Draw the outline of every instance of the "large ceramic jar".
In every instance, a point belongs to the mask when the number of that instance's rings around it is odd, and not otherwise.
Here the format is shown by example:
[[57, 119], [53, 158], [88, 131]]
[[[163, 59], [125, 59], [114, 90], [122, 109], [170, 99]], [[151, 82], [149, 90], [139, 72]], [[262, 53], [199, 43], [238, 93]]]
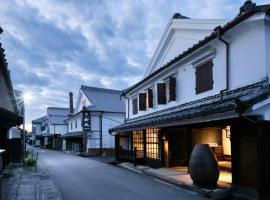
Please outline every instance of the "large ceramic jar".
[[190, 159], [189, 164], [189, 171], [191, 179], [193, 180], [193, 184], [201, 187], [205, 187], [209, 188], [216, 187], [217, 182], [219, 177], [219, 169], [218, 164], [216, 158], [213, 153], [208, 144], [197, 144], [193, 149]]

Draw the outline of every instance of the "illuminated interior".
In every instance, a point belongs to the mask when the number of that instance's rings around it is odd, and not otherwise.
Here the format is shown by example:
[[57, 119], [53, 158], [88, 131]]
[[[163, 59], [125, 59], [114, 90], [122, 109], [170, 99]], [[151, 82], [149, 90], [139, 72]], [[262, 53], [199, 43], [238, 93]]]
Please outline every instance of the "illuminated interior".
[[143, 134], [143, 130], [135, 130], [137, 131], [133, 131], [132, 137], [133, 141], [133, 148], [136, 148], [137, 154], [136, 152], [136, 157], [139, 158], [143, 158], [144, 156], [144, 152], [143, 154], [144, 148]]
[[158, 133], [159, 129], [155, 128], [150, 128], [146, 129], [146, 157], [152, 159], [160, 159], [159, 144], [159, 140]]
[[227, 127], [217, 127], [211, 128], [193, 129], [192, 142], [193, 147], [197, 144], [208, 144], [216, 157], [219, 165], [220, 170], [220, 174], [219, 181], [227, 184], [231, 184], [232, 182], [231, 165], [231, 151], [230, 130], [230, 126], [225, 126]]

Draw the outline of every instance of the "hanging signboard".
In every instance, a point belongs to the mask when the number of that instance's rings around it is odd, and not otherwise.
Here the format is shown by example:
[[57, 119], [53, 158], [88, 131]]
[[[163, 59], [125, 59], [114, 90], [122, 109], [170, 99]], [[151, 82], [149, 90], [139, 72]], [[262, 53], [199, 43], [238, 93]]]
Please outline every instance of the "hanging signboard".
[[91, 121], [90, 115], [90, 111], [84, 109], [82, 113], [83, 117], [82, 118], [82, 126], [84, 131], [90, 131], [91, 129], [91, 123], [90, 119]]

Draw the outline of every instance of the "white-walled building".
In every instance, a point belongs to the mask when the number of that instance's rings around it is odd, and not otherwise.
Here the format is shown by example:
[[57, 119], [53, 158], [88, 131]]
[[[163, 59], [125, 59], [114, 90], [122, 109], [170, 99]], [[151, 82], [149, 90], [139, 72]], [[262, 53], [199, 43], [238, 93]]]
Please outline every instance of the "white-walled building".
[[[69, 150], [75, 152], [83, 152], [89, 155], [112, 154], [114, 151], [115, 142], [114, 144], [114, 137], [110, 135], [108, 129], [123, 123], [125, 116], [125, 107], [120, 97], [121, 91], [108, 89], [85, 86], [81, 86], [77, 99], [73, 115], [65, 120], [68, 126], [68, 130], [67, 134], [62, 136], [63, 140], [63, 150]], [[82, 126], [83, 114], [84, 112], [88, 112], [90, 116], [90, 126], [88, 130], [84, 131]]]
[[43, 134], [46, 128], [45, 124], [47, 120], [47, 116], [44, 116], [37, 119], [33, 120], [32, 121], [32, 128], [33, 144], [35, 146], [40, 146], [41, 135]]
[[[246, 1], [235, 18], [225, 24], [223, 20], [196, 20], [188, 19], [178, 14], [174, 15], [166, 29], [157, 48], [143, 79], [122, 92], [126, 103], [126, 122], [109, 130], [116, 133], [116, 151], [118, 160], [127, 159], [134, 160], [134, 153], [137, 161], [155, 167], [188, 167], [191, 153], [194, 146], [198, 144], [208, 144], [218, 160], [219, 168], [230, 175], [224, 177], [220, 174], [219, 181], [228, 184], [244, 186], [250, 191], [254, 191], [255, 198], [269, 198], [270, 179], [269, 175], [270, 159], [269, 153], [270, 149], [270, 138], [268, 133], [270, 129], [270, 90], [269, 86], [270, 70], [270, 5], [257, 6], [250, 1]], [[173, 30], [179, 23], [179, 28], [175, 31]], [[206, 175], [201, 171], [202, 176]]]
[[52, 107], [48, 107], [47, 109], [46, 122], [44, 122], [45, 128], [42, 132], [41, 145], [46, 148], [50, 148], [58, 150], [60, 150], [62, 147], [61, 135], [66, 134], [67, 132], [67, 125], [64, 120], [70, 115], [69, 109], [67, 108]]

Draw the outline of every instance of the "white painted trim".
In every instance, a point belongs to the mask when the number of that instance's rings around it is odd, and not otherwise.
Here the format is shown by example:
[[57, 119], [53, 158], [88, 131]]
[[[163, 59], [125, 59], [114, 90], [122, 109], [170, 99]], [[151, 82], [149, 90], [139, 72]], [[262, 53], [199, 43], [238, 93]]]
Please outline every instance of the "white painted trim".
[[216, 50], [213, 48], [212, 48], [208, 50], [204, 52], [204, 53], [197, 57], [192, 61], [191, 62], [191, 63], [193, 66], [195, 68], [214, 58], [216, 54]]
[[254, 111], [268, 105], [269, 103], [270, 105], [270, 98], [267, 98], [267, 99], [258, 103], [253, 105], [252, 107], [252, 111]]

